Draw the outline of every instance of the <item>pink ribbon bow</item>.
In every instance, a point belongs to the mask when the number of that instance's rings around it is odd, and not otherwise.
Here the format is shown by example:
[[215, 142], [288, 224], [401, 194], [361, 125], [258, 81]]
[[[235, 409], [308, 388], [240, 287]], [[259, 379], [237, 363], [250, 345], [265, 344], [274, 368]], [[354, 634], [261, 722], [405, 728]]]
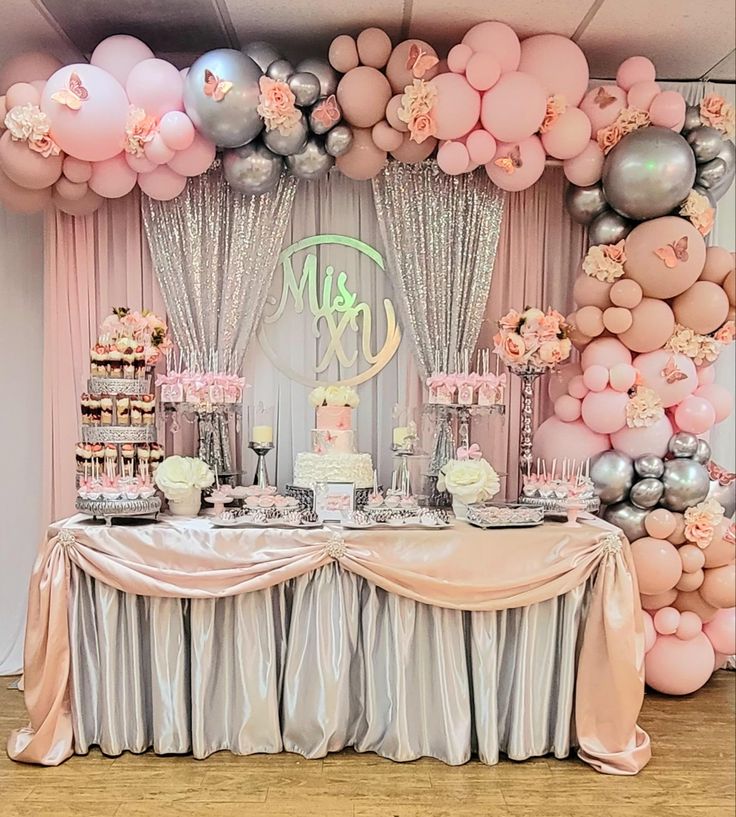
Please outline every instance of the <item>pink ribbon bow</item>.
[[479, 446], [476, 442], [468, 447], [462, 446], [457, 449], [457, 460], [476, 460], [482, 458], [482, 453]]

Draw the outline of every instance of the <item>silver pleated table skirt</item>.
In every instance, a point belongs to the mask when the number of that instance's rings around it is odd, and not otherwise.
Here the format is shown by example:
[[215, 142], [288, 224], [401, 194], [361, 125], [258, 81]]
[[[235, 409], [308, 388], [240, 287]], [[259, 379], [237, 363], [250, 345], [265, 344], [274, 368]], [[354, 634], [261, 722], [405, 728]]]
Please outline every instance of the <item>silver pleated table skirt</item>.
[[71, 691], [76, 753], [86, 753], [93, 744], [110, 756], [124, 752], [191, 753], [199, 759], [223, 749], [237, 754], [295, 752], [312, 759], [349, 747], [404, 762], [428, 755], [452, 765], [466, 763], [474, 752], [485, 764], [497, 763], [500, 752], [515, 760], [552, 753], [564, 758], [575, 744], [573, 709], [576, 658], [589, 592], [587, 584], [557, 598], [527, 607], [494, 612], [465, 612], [426, 605], [387, 592], [334, 563], [266, 590], [212, 600], [146, 597], [123, 593], [95, 580], [73, 564], [69, 620], [72, 658]]

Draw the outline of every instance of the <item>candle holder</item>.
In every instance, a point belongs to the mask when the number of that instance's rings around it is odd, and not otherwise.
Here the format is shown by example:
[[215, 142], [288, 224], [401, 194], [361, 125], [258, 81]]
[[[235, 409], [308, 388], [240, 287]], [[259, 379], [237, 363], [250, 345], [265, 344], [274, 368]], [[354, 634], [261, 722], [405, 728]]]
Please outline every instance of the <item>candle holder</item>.
[[259, 487], [264, 488], [269, 486], [269, 481], [266, 464], [266, 456], [274, 447], [273, 443], [262, 443], [252, 440], [249, 444], [249, 448], [254, 451], [258, 458], [253, 484]]
[[548, 367], [538, 367], [527, 364], [523, 365], [512, 365], [507, 368], [522, 380], [521, 396], [520, 448], [519, 468], [522, 473], [527, 473], [531, 467], [532, 463], [533, 433], [533, 412], [534, 384], [539, 377], [548, 371]]

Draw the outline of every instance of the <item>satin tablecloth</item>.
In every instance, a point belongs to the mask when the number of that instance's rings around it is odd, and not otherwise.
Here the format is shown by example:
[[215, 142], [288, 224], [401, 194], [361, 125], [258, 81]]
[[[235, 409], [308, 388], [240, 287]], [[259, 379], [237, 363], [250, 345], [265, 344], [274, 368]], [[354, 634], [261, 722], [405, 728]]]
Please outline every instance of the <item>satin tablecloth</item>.
[[270, 588], [321, 568], [331, 562], [386, 591], [421, 603], [454, 610], [487, 611], [530, 606], [567, 593], [591, 580], [592, 585], [578, 661], [575, 696], [575, 723], [580, 757], [599, 771], [615, 774], [634, 774], [646, 765], [651, 755], [648, 735], [636, 725], [643, 698], [644, 631], [638, 592], [628, 543], [613, 528], [590, 524], [576, 529], [550, 523], [538, 528], [483, 531], [456, 521], [450, 530], [351, 531], [326, 528], [299, 531], [276, 529], [214, 529], [207, 519], [166, 519], [156, 525], [103, 527], [78, 517], [51, 526], [31, 578], [25, 650], [25, 698], [31, 725], [10, 734], [7, 750], [11, 759], [55, 766], [72, 755], [74, 738], [70, 694], [71, 662], [68, 619], [73, 565], [96, 580], [122, 591], [143, 596], [201, 599], [232, 596]]

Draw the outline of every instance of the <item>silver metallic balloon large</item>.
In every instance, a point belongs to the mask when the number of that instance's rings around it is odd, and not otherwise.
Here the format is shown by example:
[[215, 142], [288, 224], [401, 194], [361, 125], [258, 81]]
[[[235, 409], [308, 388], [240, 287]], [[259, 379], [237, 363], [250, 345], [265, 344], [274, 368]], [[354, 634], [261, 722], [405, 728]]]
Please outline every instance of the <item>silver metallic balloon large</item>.
[[716, 208], [716, 199], [711, 190], [704, 188], [697, 184], [693, 184], [693, 190], [694, 190], [707, 198], [710, 206]]
[[709, 188], [717, 201], [728, 191], [736, 176], [736, 146], [732, 140], [728, 139], [723, 139], [721, 148], [717, 158], [721, 159], [726, 165], [726, 171], [722, 178]]
[[723, 140], [720, 132], [714, 128], [707, 126], [700, 126], [688, 132], [685, 138], [692, 150], [697, 163], [705, 163], [717, 157]]
[[634, 477], [634, 470], [632, 460], [629, 456], [615, 450], [607, 450], [593, 457], [590, 464], [590, 476], [603, 504], [609, 505], [623, 501], [627, 497], [632, 485]]
[[635, 222], [629, 221], [613, 210], [607, 209], [595, 218], [588, 226], [588, 239], [589, 245], [614, 244], [626, 237], [635, 225]]
[[[258, 82], [261, 75], [260, 69], [254, 61], [235, 49], [217, 49], [201, 55], [191, 67], [184, 81], [184, 105], [186, 112], [199, 132], [206, 138], [221, 147], [238, 147], [252, 141], [262, 130], [263, 122], [257, 112], [260, 91]], [[215, 95], [206, 95], [205, 90], [205, 71], [210, 71], [218, 80], [232, 82], [232, 86], [218, 102]]]
[[685, 121], [682, 128], [683, 135], [694, 129], [699, 127], [702, 125], [699, 106], [693, 105], [687, 105], [686, 112]]
[[708, 466], [707, 465], [711, 458], [711, 448], [708, 442], [703, 439], [699, 439], [697, 445], [696, 451], [692, 458], [696, 461]]
[[629, 496], [629, 501], [638, 508], [647, 509], [652, 509], [657, 505], [664, 492], [664, 487], [662, 482], [658, 479], [652, 477], [648, 477], [637, 482], [632, 487]]
[[580, 187], [571, 184], [567, 188], [565, 194], [565, 201], [568, 212], [574, 221], [583, 224], [590, 224], [593, 220], [607, 209], [607, 204], [603, 189], [599, 182], [591, 186]]
[[604, 520], [620, 528], [624, 533], [627, 539], [632, 542], [643, 537], [647, 536], [646, 528], [644, 522], [650, 510], [640, 509], [628, 502], [622, 502], [617, 504], [609, 506], [605, 511], [603, 515]]
[[353, 141], [353, 133], [351, 128], [347, 125], [342, 124], [334, 127], [327, 133], [325, 140], [325, 147], [327, 152], [333, 157], [337, 157], [348, 151], [352, 145]]
[[668, 452], [677, 458], [690, 458], [694, 456], [697, 450], [698, 444], [698, 438], [692, 433], [680, 431], [674, 434], [670, 439], [668, 443]]
[[270, 78], [280, 82], [288, 82], [289, 77], [293, 74], [295, 70], [291, 62], [285, 59], [278, 59], [270, 64], [266, 71], [267, 76]]
[[708, 498], [713, 498], [723, 506], [724, 510], [724, 514], [726, 518], [732, 518], [736, 510], [736, 480], [732, 480], [723, 485], [718, 479], [711, 479], [709, 485]]
[[635, 459], [634, 464], [634, 469], [637, 475], [642, 478], [653, 478], [660, 479], [664, 472], [664, 461], [658, 456], [651, 454], [646, 454]]
[[725, 177], [727, 169], [725, 161], [719, 156], [699, 166], [697, 172], [695, 179], [697, 184], [708, 189], [713, 189], [721, 179]]
[[308, 72], [314, 74], [319, 81], [320, 87], [319, 96], [329, 96], [335, 93], [338, 82], [338, 74], [326, 60], [315, 58], [309, 58], [303, 60], [297, 64], [296, 70], [300, 72]]
[[666, 215], [676, 208], [688, 195], [695, 178], [696, 164], [691, 148], [682, 136], [667, 128], [652, 126], [639, 129], [625, 136], [610, 152], [604, 162], [602, 181], [604, 192], [610, 206], [622, 215], [635, 220], [644, 220]]
[[270, 152], [261, 142], [257, 142], [223, 152], [223, 164], [224, 174], [229, 184], [235, 189], [241, 192], [253, 195], [260, 195], [269, 191], [277, 184], [283, 168], [283, 159]]
[[[334, 105], [339, 117], [337, 120], [329, 119], [326, 124], [322, 119], [315, 116], [315, 110], [324, 102], [325, 98], [320, 98], [312, 109], [309, 114], [309, 125], [311, 130], [316, 134], [322, 135], [337, 125], [343, 115], [340, 107], [334, 99]], [[352, 138], [352, 130], [351, 135]]]
[[299, 119], [291, 129], [285, 134], [278, 129], [274, 129], [270, 131], [264, 131], [263, 137], [263, 141], [266, 147], [272, 152], [282, 156], [286, 156], [297, 153], [304, 149], [308, 136], [308, 129], [306, 117], [300, 113]]
[[320, 84], [317, 77], [309, 72], [299, 71], [290, 76], [288, 83], [290, 90], [294, 93], [295, 99], [295, 104], [300, 107], [306, 107], [310, 106], [316, 102], [320, 95]]
[[270, 43], [263, 41], [253, 41], [243, 46], [241, 50], [245, 55], [249, 57], [258, 65], [262, 72], [266, 72], [271, 63], [275, 62], [281, 58], [279, 51]]
[[664, 493], [660, 503], [669, 510], [681, 512], [705, 499], [709, 489], [709, 476], [707, 470], [702, 464], [686, 458], [677, 458], [665, 462], [665, 470], [662, 480], [664, 487]]
[[326, 175], [334, 163], [334, 158], [327, 153], [320, 140], [310, 136], [303, 151], [286, 157], [286, 163], [290, 172], [295, 176], [302, 179], [313, 180], [320, 178]]

